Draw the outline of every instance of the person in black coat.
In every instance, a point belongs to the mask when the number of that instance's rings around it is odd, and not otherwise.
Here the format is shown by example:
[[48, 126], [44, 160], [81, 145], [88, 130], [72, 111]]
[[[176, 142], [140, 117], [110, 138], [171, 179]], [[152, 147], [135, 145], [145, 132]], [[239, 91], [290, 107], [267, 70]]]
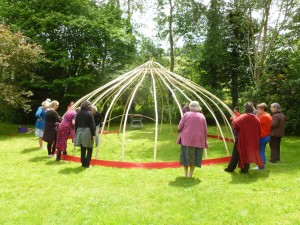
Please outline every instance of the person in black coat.
[[93, 150], [93, 146], [95, 139], [95, 124], [93, 115], [90, 110], [91, 109], [91, 105], [89, 101], [85, 101], [81, 104], [81, 108], [79, 112], [77, 113], [75, 121], [75, 146], [80, 146], [81, 148], [81, 159], [82, 167], [84, 167], [89, 168]]
[[61, 121], [61, 118], [56, 111], [59, 106], [59, 102], [55, 100], [51, 102], [49, 110], [46, 112], [45, 123], [43, 138], [44, 141], [47, 142], [47, 146], [48, 154], [49, 157], [53, 157], [54, 154], [56, 149], [56, 141], [57, 131], [57, 127]]

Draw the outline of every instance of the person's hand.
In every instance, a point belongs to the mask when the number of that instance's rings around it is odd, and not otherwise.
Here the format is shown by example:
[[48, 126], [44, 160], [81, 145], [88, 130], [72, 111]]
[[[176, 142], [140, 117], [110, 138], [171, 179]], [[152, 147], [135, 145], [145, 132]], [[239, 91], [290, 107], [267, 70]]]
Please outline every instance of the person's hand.
[[92, 141], [95, 141], [96, 137], [94, 136], [92, 136]]

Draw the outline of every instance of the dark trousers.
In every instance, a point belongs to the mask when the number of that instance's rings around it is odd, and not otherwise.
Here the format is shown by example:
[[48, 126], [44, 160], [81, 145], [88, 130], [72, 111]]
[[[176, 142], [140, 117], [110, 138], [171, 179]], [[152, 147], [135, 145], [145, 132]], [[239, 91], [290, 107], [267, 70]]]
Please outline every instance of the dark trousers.
[[[62, 151], [61, 150], [57, 150], [56, 159], [59, 160], [61, 159], [61, 155]], [[65, 151], [67, 150], [63, 151], [63, 155], [67, 155], [67, 151]]]
[[56, 138], [53, 143], [47, 143], [48, 156], [49, 155], [54, 155], [56, 148]]
[[90, 165], [91, 158], [92, 156], [93, 148], [89, 148], [83, 147], [81, 145], [81, 159], [82, 167], [87, 167], [87, 169]]
[[281, 137], [279, 137], [271, 136], [269, 143], [270, 148], [271, 150], [271, 154], [270, 161], [274, 163], [278, 161], [280, 161], [280, 151]]
[[[231, 172], [233, 172], [237, 166], [238, 164], [239, 158], [239, 154], [237, 150], [237, 138], [234, 144], [231, 158], [231, 159], [227, 168], [226, 167], [226, 171]], [[249, 163], [244, 163], [244, 168], [241, 168], [241, 173], [247, 173], [249, 169]]]

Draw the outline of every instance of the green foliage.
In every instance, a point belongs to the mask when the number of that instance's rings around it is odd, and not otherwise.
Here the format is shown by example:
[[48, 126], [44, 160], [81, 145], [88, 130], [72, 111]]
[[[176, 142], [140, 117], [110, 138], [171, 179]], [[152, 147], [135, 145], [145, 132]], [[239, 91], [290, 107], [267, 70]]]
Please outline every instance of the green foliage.
[[135, 64], [136, 65], [138, 66], [150, 60], [155, 61], [161, 63], [163, 60], [164, 53], [164, 49], [161, 48], [156, 45], [152, 39], [142, 36], [138, 43], [139, 48], [136, 55]]
[[[76, 100], [102, 84], [114, 73], [122, 69], [132, 62], [135, 52], [135, 36], [130, 32], [131, 28], [130, 21], [122, 17], [122, 12], [112, 1], [96, 4], [95, 1], [83, 0], [54, 1], [48, 0], [38, 0], [34, 1], [24, 0], [19, 0], [15, 1], [1, 1], [0, 19], [6, 24], [10, 24], [13, 29], [17, 31], [21, 30], [24, 34], [42, 46], [45, 52], [48, 62], [41, 62], [35, 71], [39, 76], [43, 78], [34, 82], [26, 82], [22, 84], [32, 91], [34, 95], [32, 98], [35, 106], [39, 105], [41, 101], [48, 97], [52, 99], [60, 99], [62, 104], [63, 108], [72, 100]], [[29, 68], [31, 64], [26, 64]]]
[[24, 87], [23, 84], [28, 82], [33, 83], [38, 79], [34, 71], [34, 69], [39, 61], [43, 60], [43, 52], [40, 46], [38, 46], [20, 33], [14, 33], [10, 31], [9, 27], [0, 24], [0, 41], [1, 45], [0, 52], [0, 100], [1, 108], [0, 113], [9, 109], [22, 109], [26, 112], [31, 110], [29, 98], [32, 94], [31, 89]]
[[226, 70], [226, 65], [228, 56], [226, 43], [225, 40], [225, 18], [222, 12], [224, 9], [224, 2], [219, 0], [212, 0], [209, 9], [207, 13], [207, 32], [206, 39], [204, 43], [203, 54], [204, 58], [202, 62], [202, 67], [207, 72], [203, 77], [202, 75], [201, 83], [205, 84], [211, 88], [219, 89], [224, 81], [224, 77], [228, 76], [227, 75]]
[[[277, 102], [281, 105], [283, 112], [288, 118], [287, 132], [293, 134], [299, 134], [300, 118], [296, 115], [299, 115], [300, 105], [300, 54], [299, 50], [293, 51], [288, 49], [275, 52], [272, 55], [273, 57], [269, 59], [269, 66], [268, 73], [263, 78], [258, 88], [256, 99], [260, 102], [265, 102], [269, 103]], [[300, 46], [299, 43], [298, 41], [297, 45]]]

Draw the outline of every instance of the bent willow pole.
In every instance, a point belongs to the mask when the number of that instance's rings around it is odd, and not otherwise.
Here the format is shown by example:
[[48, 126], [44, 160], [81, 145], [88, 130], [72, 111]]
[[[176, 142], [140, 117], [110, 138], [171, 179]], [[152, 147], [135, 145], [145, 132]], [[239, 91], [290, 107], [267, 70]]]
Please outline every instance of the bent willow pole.
[[[88, 100], [94, 105], [99, 105], [102, 109], [107, 107], [104, 118], [99, 136], [99, 143], [96, 149], [96, 160], [98, 157], [103, 133], [106, 127], [108, 129], [110, 121], [116, 119], [120, 118], [120, 132], [122, 129], [122, 161], [125, 161], [126, 135], [126, 130], [128, 118], [134, 102], [139, 96], [139, 92], [143, 88], [148, 90], [154, 102], [154, 109], [155, 118], [150, 118], [149, 115], [143, 115], [144, 117], [155, 121], [154, 142], [154, 154], [153, 161], [156, 162], [158, 135], [159, 135], [158, 128], [159, 120], [162, 125], [164, 114], [164, 110], [168, 108], [170, 122], [171, 124], [171, 109], [177, 108], [180, 115], [183, 116], [181, 102], [187, 100], [198, 100], [202, 106], [211, 116], [215, 122], [218, 134], [220, 134], [220, 139], [223, 140], [227, 155], [229, 155], [226, 139], [221, 124], [224, 123], [227, 137], [230, 136], [234, 139], [227, 117], [234, 116], [230, 108], [222, 101], [217, 97], [202, 87], [183, 77], [167, 70], [157, 62], [149, 61], [134, 69], [118, 77], [79, 99], [71, 109], [78, 107], [83, 101]], [[123, 113], [119, 115], [112, 114], [117, 107], [122, 108]], [[222, 121], [218, 121], [217, 114], [221, 116]], [[171, 101], [169, 93], [171, 93], [171, 97], [174, 101]], [[167, 103], [167, 108], [163, 105]], [[147, 78], [150, 82], [146, 83]], [[173, 106], [172, 102], [176, 103]], [[125, 95], [127, 99], [124, 100]]]

